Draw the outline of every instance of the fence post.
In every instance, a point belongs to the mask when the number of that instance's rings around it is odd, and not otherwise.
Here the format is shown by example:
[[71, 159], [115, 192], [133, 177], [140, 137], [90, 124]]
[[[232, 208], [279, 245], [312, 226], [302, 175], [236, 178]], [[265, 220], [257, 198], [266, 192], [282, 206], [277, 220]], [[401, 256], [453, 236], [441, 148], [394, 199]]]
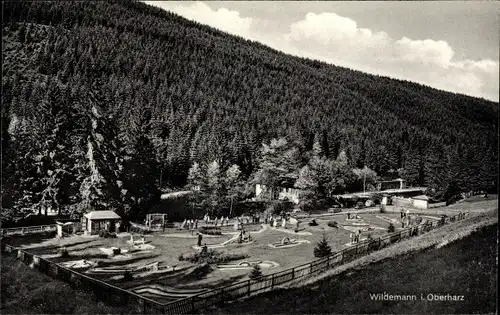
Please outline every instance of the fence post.
[[250, 290], [250, 286], [251, 280], [248, 280], [247, 287], [248, 285], [247, 293], [249, 297], [251, 292]]
[[331, 255], [328, 255], [327, 258], [327, 269], [328, 269], [330, 265], [330, 261]]
[[192, 311], [190, 312], [194, 313], [195, 311], [195, 301], [194, 303], [195, 296], [192, 296], [191, 299], [191, 307]]
[[295, 277], [295, 268], [292, 268], [292, 281]]
[[272, 280], [271, 284], [271, 288], [274, 288], [274, 274], [272, 274], [272, 279], [270, 280]]
[[224, 288], [221, 289], [220, 298], [220, 304], [223, 305], [224, 303]]
[[310, 270], [309, 274], [312, 274], [313, 270], [313, 263], [310, 263]]

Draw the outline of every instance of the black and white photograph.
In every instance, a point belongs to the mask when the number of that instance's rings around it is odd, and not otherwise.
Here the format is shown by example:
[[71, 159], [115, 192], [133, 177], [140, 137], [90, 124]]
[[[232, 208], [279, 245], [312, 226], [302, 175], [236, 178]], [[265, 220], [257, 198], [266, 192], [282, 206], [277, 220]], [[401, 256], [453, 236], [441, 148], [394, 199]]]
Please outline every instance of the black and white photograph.
[[498, 272], [499, 95], [500, 7], [499, 1], [142, 1], [132, 0], [46, 1], [2, 1], [2, 58], [1, 113], [0, 314], [176, 315], [181, 314], [498, 314], [497, 298]]

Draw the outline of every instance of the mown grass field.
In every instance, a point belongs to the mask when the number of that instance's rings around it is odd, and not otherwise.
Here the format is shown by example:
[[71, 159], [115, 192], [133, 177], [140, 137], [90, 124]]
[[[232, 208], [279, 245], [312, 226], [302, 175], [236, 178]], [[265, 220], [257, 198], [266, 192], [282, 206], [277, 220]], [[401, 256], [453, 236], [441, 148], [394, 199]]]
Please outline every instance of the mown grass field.
[[[483, 228], [462, 239], [450, 244], [424, 250], [417, 253], [403, 255], [342, 273], [334, 278], [327, 278], [305, 285], [272, 291], [243, 301], [235, 302], [223, 308], [204, 311], [201, 313], [220, 314], [297, 314], [302, 313], [387, 314], [424, 314], [437, 313], [441, 314], [494, 313], [496, 309], [497, 280], [497, 235], [498, 223]], [[375, 301], [370, 298], [370, 293], [385, 293], [396, 295], [415, 295], [419, 298], [415, 301]], [[464, 301], [427, 301], [427, 294], [439, 294], [464, 295]], [[425, 300], [420, 300], [422, 294]], [[472, 220], [468, 223], [474, 224]], [[434, 232], [427, 234], [431, 236]]]

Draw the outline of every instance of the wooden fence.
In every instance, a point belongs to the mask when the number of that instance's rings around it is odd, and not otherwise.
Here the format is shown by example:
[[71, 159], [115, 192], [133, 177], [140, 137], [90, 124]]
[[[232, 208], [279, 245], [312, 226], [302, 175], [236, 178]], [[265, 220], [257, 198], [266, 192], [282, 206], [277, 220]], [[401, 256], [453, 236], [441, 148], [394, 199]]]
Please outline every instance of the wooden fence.
[[164, 314], [163, 304], [130, 291], [125, 290], [105, 282], [93, 278], [70, 269], [61, 266], [55, 263], [30, 253], [22, 249], [10, 245], [4, 244], [4, 254], [15, 257], [31, 267], [53, 278], [67, 282], [72, 288], [94, 293], [95, 297], [99, 300], [104, 302], [112, 306], [125, 307], [129, 308], [131, 313], [138, 314]]
[[58, 227], [54, 224], [51, 225], [34, 226], [22, 227], [11, 228], [1, 229], [0, 231], [0, 235], [6, 236], [13, 235], [19, 235], [30, 234], [47, 232], [52, 231], [56, 231]]
[[191, 313], [213, 305], [221, 305], [229, 301], [258, 294], [272, 289], [280, 285], [302, 277], [311, 276], [352, 261], [371, 252], [378, 250], [405, 239], [422, 234], [448, 223], [463, 219], [467, 214], [460, 214], [437, 221], [428, 221], [424, 224], [407, 228], [378, 238], [364, 241], [330, 255], [296, 267], [272, 274], [267, 275], [255, 280], [247, 280], [223, 287], [207, 291], [168, 303], [163, 304], [109, 284], [87, 276], [31, 254], [21, 249], [5, 244], [5, 252], [15, 255], [31, 267], [36, 268], [52, 277], [69, 282], [72, 287], [94, 292], [97, 298], [110, 304], [122, 306], [129, 305], [135, 313], [152, 314], [180, 314]]

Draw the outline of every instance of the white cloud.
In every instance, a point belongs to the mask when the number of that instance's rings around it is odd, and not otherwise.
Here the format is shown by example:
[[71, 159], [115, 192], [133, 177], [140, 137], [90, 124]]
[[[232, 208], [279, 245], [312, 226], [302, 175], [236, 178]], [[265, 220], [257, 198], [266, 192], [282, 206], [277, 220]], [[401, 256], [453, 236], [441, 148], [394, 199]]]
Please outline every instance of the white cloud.
[[241, 17], [239, 12], [229, 10], [222, 8], [216, 11], [211, 9], [208, 5], [202, 2], [185, 2], [190, 5], [170, 3], [167, 1], [145, 1], [146, 4], [157, 6], [180, 15], [188, 19], [196, 21], [200, 23], [209, 25], [220, 30], [236, 35], [248, 38], [251, 38], [250, 29], [252, 22], [252, 18], [246, 17]]
[[323, 13], [319, 14], [309, 13], [303, 19], [290, 25], [289, 32], [283, 36], [291, 46], [307, 52], [303, 55], [316, 55], [318, 59], [363, 71], [417, 82], [445, 90], [491, 99], [498, 101], [498, 73], [499, 62], [485, 59], [476, 61], [467, 59], [455, 60], [455, 53], [453, 49], [446, 41], [427, 39], [422, 40], [403, 37], [397, 41], [384, 32], [377, 32], [364, 28], [359, 28], [354, 20], [331, 13]]
[[485, 98], [498, 101], [499, 95], [499, 61], [485, 59], [481, 60], [457, 59], [453, 49], [445, 40], [423, 39], [412, 39], [405, 37], [394, 39], [384, 31], [377, 31], [358, 27], [357, 22], [352, 19], [338, 15], [332, 12], [314, 13], [307, 13], [304, 18], [290, 25], [287, 34], [268, 31], [262, 26], [268, 23], [258, 17], [242, 17], [238, 11], [233, 11], [222, 8], [214, 10], [202, 2], [173, 3], [166, 1], [146, 1], [146, 3], [164, 8], [185, 17], [230, 33], [261, 42], [278, 50], [294, 55], [316, 59], [362, 71], [416, 82], [441, 89]]

